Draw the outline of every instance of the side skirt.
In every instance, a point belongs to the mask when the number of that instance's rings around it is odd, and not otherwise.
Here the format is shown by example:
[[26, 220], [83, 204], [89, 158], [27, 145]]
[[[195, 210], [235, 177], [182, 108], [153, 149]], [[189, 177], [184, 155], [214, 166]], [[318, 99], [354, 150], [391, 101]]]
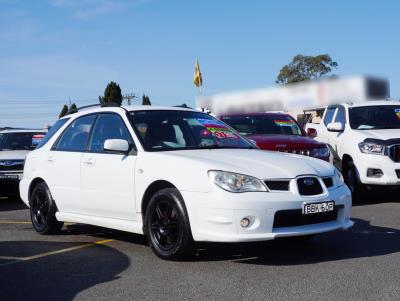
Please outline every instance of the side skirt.
[[84, 215], [69, 213], [57, 212], [56, 217], [58, 221], [68, 222], [72, 222], [92, 225], [118, 230], [140, 234], [143, 234], [142, 224], [140, 224], [136, 221], [132, 221], [119, 219], [108, 218], [93, 216]]

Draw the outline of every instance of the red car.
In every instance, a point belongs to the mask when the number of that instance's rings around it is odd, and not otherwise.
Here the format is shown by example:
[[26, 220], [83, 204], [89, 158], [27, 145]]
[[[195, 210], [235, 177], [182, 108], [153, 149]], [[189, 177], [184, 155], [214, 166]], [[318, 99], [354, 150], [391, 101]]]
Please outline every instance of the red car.
[[286, 152], [304, 155], [313, 157], [328, 161], [330, 154], [329, 149], [326, 144], [317, 141], [308, 136], [301, 126], [297, 122], [294, 118], [287, 114], [281, 113], [244, 113], [240, 114], [229, 114], [217, 116], [218, 118], [248, 138], [256, 143], [258, 147], [265, 150]]

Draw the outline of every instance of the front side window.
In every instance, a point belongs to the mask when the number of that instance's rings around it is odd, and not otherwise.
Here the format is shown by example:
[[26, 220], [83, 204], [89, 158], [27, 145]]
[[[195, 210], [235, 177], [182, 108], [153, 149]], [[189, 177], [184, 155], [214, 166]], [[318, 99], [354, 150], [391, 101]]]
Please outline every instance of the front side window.
[[220, 119], [236, 130], [243, 135], [293, 135], [302, 136], [304, 135], [301, 129], [294, 119], [289, 116], [279, 115], [266, 115], [254, 116], [248, 115], [250, 116], [224, 116]]
[[65, 151], [81, 151], [81, 152], [85, 151], [88, 142], [89, 136], [90, 131], [94, 121], [96, 119], [96, 115], [89, 115], [78, 118], [69, 125], [62, 135], [55, 147], [56, 150]]
[[325, 115], [324, 120], [324, 124], [326, 125], [332, 122], [334, 114], [336, 110], [336, 108], [328, 108]]
[[349, 108], [349, 119], [350, 125], [352, 129], [360, 130], [377, 129], [400, 129], [400, 105], [383, 105], [381, 106], [375, 106], [355, 107]]
[[65, 118], [59, 120], [50, 128], [48, 132], [40, 142], [38, 143], [36, 148], [40, 148], [46, 144], [54, 135], [69, 119], [70, 118]]
[[44, 132], [15, 132], [13, 133], [4, 133], [0, 134], [0, 150], [30, 150], [35, 149], [39, 140], [44, 137]]
[[344, 126], [346, 122], [345, 113], [345, 109], [343, 107], [339, 107], [338, 110], [337, 114], [336, 115], [335, 122], [339, 122], [343, 124]]
[[250, 143], [234, 130], [219, 120], [209, 115], [203, 113], [190, 111], [156, 110], [149, 110], [147, 111], [138, 111], [130, 112], [130, 120], [134, 128], [146, 151], [161, 151], [191, 149], [218, 148], [254, 148]]
[[126, 140], [130, 143], [132, 143], [132, 140], [128, 131], [122, 119], [118, 116], [114, 114], [100, 114], [96, 121], [92, 132], [93, 132], [89, 148], [91, 152], [104, 152], [104, 142], [109, 139], [121, 139]]

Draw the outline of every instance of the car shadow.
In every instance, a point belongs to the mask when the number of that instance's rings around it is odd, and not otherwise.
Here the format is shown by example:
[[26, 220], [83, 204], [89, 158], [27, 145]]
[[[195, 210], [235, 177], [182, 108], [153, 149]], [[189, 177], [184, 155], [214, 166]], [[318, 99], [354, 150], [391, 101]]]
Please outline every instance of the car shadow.
[[298, 240], [284, 239], [278, 239], [274, 241], [240, 244], [203, 244], [198, 253], [194, 261], [217, 261], [230, 260], [238, 263], [249, 264], [278, 266], [281, 265], [300, 265], [356, 258], [379, 256], [400, 252], [400, 230], [372, 225], [367, 221], [360, 219], [352, 219], [355, 223], [354, 227], [346, 231], [337, 231], [318, 235], [309, 240], [300, 242]]
[[77, 243], [33, 241], [11, 241], [7, 242], [0, 242], [0, 268], [1, 300], [58, 300], [65, 301], [74, 299], [78, 293], [96, 285], [118, 279], [120, 273], [127, 269], [130, 263], [129, 259], [126, 255], [107, 245], [96, 245], [72, 251], [39, 258], [11, 263], [13, 259], [4, 259], [10, 256], [15, 257], [23, 257], [32, 256], [46, 252], [68, 248], [81, 245]]
[[389, 190], [381, 188], [382, 189], [377, 189], [369, 191], [365, 194], [363, 195], [363, 199], [355, 202], [353, 202], [353, 206], [361, 206], [375, 204], [394, 202], [400, 202], [399, 192], [400, 190]]
[[94, 237], [108, 239], [112, 239], [120, 241], [142, 245], [148, 245], [147, 241], [145, 236], [128, 232], [121, 231], [105, 228], [83, 224], [67, 224], [63, 229], [59, 235], [88, 235]]
[[9, 211], [24, 210], [29, 208], [19, 199], [17, 198], [11, 198], [1, 197], [0, 200], [0, 212], [7, 211]]

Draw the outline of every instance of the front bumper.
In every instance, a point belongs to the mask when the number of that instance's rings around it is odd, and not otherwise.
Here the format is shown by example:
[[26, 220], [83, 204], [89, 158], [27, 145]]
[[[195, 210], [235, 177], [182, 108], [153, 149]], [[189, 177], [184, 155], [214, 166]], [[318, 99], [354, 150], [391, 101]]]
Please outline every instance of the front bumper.
[[[360, 155], [353, 159], [359, 175], [360, 182], [364, 184], [371, 185], [399, 185], [400, 188], [400, 176], [399, 178], [395, 170], [399, 170], [399, 176], [400, 174], [400, 163], [395, 162], [387, 156], [380, 155], [364, 154], [360, 153]], [[368, 169], [378, 169], [382, 170], [383, 174], [381, 177], [368, 177], [367, 174]]]
[[20, 180], [22, 177], [22, 173], [12, 172], [8, 172], [10, 173], [0, 173], [0, 196], [11, 196], [18, 195], [18, 189]]
[[[289, 192], [272, 192], [230, 193], [217, 188], [208, 193], [182, 192], [187, 208], [190, 220], [193, 237], [195, 241], [230, 242], [244, 242], [270, 240], [278, 237], [297, 236], [320, 233], [341, 229], [349, 229], [354, 223], [350, 220], [351, 202], [351, 194], [346, 185], [341, 187], [333, 188], [323, 195], [316, 197], [305, 197]], [[288, 227], [274, 227], [274, 219], [277, 212], [283, 210], [295, 210], [301, 209], [304, 202], [318, 202], [332, 200], [338, 208], [336, 219], [326, 222]], [[240, 227], [240, 220], [245, 217], [250, 219], [250, 226], [246, 228]]]

